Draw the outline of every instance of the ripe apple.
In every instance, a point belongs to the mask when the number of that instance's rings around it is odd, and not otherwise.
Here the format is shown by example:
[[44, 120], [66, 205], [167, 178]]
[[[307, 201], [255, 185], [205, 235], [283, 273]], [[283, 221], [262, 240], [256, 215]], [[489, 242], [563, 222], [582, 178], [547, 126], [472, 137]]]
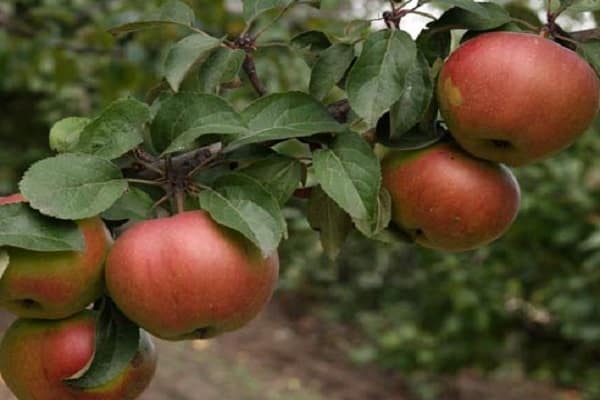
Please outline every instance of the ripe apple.
[[277, 252], [265, 259], [253, 244], [234, 231], [218, 225], [204, 211], [189, 211], [170, 217], [141, 222], [133, 226], [117, 239], [107, 258], [106, 269], [106, 282], [109, 293], [119, 308], [133, 321], [154, 335], [169, 340], [178, 340], [192, 338], [207, 338], [239, 328], [256, 316], [271, 297], [277, 282], [279, 263]]
[[79, 374], [90, 364], [95, 348], [95, 314], [88, 310], [64, 320], [44, 320], [18, 319], [9, 327], [0, 345], [0, 371], [4, 381], [19, 400], [130, 400], [139, 396], [149, 384], [154, 374], [156, 366], [156, 354], [152, 343], [148, 334], [142, 332], [139, 348], [127, 369], [109, 383], [97, 388], [83, 390], [71, 387], [63, 381]]
[[[103, 222], [98, 217], [79, 221], [77, 223], [84, 237], [86, 249], [80, 252], [39, 252], [9, 247], [5, 248], [9, 256], [9, 265], [0, 280], [0, 306], [21, 317], [28, 318], [61, 319], [79, 312], [101, 295], [104, 289], [103, 276], [103, 264], [111, 244], [112, 240]], [[26, 201], [19, 193], [11, 196], [0, 198], [0, 205]]]
[[531, 34], [508, 32], [493, 32], [478, 36], [466, 42], [449, 57], [441, 70], [437, 90], [441, 112], [453, 136], [465, 150], [478, 157], [515, 166], [519, 166], [545, 158], [567, 147], [590, 126], [599, 108], [600, 94], [600, 80], [589, 64], [574, 52], [550, 40]]
[[425, 247], [448, 251], [462, 251], [474, 249], [489, 243], [500, 237], [511, 225], [517, 214], [520, 202], [520, 191], [518, 183], [510, 170], [499, 164], [472, 157], [453, 143], [439, 143], [430, 147], [414, 151], [392, 151], [385, 156], [382, 162], [383, 182], [392, 199], [392, 221], [413, 236], [416, 242]]

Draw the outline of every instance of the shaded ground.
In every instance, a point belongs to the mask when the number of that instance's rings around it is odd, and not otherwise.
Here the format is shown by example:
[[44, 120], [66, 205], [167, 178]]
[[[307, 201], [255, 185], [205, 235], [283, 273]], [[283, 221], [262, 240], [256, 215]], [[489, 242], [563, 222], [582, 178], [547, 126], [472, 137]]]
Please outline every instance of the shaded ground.
[[[258, 319], [242, 330], [211, 341], [172, 342], [156, 341], [159, 352], [159, 368], [156, 377], [148, 391], [142, 396], [142, 400], [372, 400], [414, 400], [400, 377], [391, 375], [372, 366], [358, 368], [349, 363], [342, 352], [333, 345], [330, 338], [346, 333], [340, 327], [325, 328], [317, 321], [306, 318], [290, 320], [277, 303], [273, 303]], [[446, 382], [444, 393], [438, 400], [527, 400], [535, 399], [555, 400], [578, 400], [577, 396], [567, 396], [543, 385], [518, 381], [486, 381], [472, 374], [465, 373]], [[4, 385], [0, 385], [0, 400], [14, 399]], [[9, 318], [4, 316], [0, 320], [3, 328], [8, 324]]]

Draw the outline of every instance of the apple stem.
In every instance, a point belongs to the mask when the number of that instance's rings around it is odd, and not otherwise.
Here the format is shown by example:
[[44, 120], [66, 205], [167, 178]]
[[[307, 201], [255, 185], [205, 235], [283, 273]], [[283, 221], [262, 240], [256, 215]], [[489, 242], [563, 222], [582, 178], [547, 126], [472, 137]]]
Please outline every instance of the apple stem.
[[185, 198], [185, 193], [182, 191], [177, 191], [175, 195], [177, 211], [178, 215], [179, 214], [183, 213], [185, 210], [185, 206], [184, 202]]

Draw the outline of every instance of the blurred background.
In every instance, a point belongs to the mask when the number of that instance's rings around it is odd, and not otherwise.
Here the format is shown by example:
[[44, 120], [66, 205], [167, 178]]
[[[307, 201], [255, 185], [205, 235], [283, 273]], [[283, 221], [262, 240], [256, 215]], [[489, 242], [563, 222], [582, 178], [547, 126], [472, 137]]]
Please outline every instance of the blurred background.
[[[246, 329], [217, 340], [158, 344], [161, 358], [157, 379], [143, 399], [269, 400], [374, 399], [422, 400], [505, 399], [600, 399], [600, 120], [573, 147], [550, 160], [517, 170], [524, 199], [518, 220], [506, 236], [490, 247], [460, 255], [441, 254], [407, 245], [380, 245], [353, 235], [335, 263], [324, 257], [317, 234], [309, 230], [300, 199], [285, 209], [291, 233], [281, 249], [282, 269], [281, 284], [269, 309]], [[181, 36], [175, 27], [112, 38], [104, 29], [135, 18], [160, 4], [158, 0], [0, 0], [0, 195], [14, 192], [24, 170], [35, 160], [51, 155], [46, 142], [50, 125], [65, 116], [91, 116], [119, 96], [132, 95], [140, 99], [159, 81], [161, 60], [169, 44]], [[324, 10], [316, 13], [300, 7], [264, 36], [264, 40], [287, 38], [308, 29], [341, 30], [353, 18], [377, 17], [390, 6], [383, 0], [323, 0]], [[262, 47], [256, 56], [259, 70], [271, 91], [308, 88], [309, 70], [301, 56], [283, 46]], [[196, 11], [202, 28], [217, 37], [242, 31], [241, 1], [209, 0], [186, 0]], [[545, 1], [502, 1], [516, 17], [538, 24]], [[575, 30], [597, 26], [600, 14], [564, 17], [564, 28]], [[255, 95], [246, 89], [224, 93], [235, 103], [246, 102]], [[415, 36], [425, 22], [415, 17], [402, 23]], [[12, 399], [8, 391], [0, 385], [0, 399]], [[6, 327], [11, 317], [1, 315], [2, 327]]]

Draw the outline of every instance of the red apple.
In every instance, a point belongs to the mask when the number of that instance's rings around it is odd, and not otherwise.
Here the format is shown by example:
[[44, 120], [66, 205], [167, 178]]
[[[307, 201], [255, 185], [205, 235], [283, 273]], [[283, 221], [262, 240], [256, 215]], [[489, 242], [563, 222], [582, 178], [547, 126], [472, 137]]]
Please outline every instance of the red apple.
[[531, 34], [508, 32], [493, 32], [478, 36], [466, 42], [449, 57], [441, 70], [437, 89], [441, 112], [453, 136], [465, 150], [478, 157], [517, 166], [545, 158], [567, 147], [590, 126], [599, 108], [600, 94], [600, 81], [591, 66], [574, 52], [550, 40]]
[[67, 319], [55, 321], [22, 319], [15, 321], [7, 331], [0, 345], [0, 371], [4, 381], [19, 400], [131, 400], [139, 396], [149, 384], [154, 374], [156, 366], [156, 354], [152, 343], [148, 334], [142, 332], [139, 349], [127, 369], [109, 383], [97, 388], [83, 390], [74, 388], [63, 381], [78, 374], [88, 366], [94, 354], [95, 346], [95, 317], [93, 312], [85, 311]]
[[393, 151], [387, 154], [382, 162], [384, 185], [391, 194], [393, 222], [413, 236], [417, 243], [426, 247], [448, 251], [463, 251], [477, 248], [489, 243], [500, 237], [511, 225], [517, 214], [520, 201], [520, 191], [518, 183], [512, 173], [505, 166], [472, 157], [452, 143], [439, 143], [428, 148], [415, 151]]
[[[67, 317], [81, 311], [92, 302], [101, 296], [104, 288], [103, 279], [103, 264], [111, 244], [112, 240], [103, 222], [97, 217], [77, 222], [85, 241], [85, 250], [80, 252], [39, 252], [9, 247], [5, 248], [9, 256], [9, 265], [0, 280], [0, 306], [21, 317], [28, 318], [59, 319]], [[25, 201], [20, 194], [0, 198], [0, 205]]]
[[106, 283], [110, 295], [118, 306], [129, 318], [154, 335], [169, 340], [212, 337], [224, 332], [239, 328], [256, 316], [271, 297], [277, 282], [279, 263], [277, 253], [265, 259], [255, 246], [236, 232], [218, 225], [204, 211], [189, 211], [171, 217], [141, 222], [133, 226], [117, 239], [107, 258], [106, 271]]

